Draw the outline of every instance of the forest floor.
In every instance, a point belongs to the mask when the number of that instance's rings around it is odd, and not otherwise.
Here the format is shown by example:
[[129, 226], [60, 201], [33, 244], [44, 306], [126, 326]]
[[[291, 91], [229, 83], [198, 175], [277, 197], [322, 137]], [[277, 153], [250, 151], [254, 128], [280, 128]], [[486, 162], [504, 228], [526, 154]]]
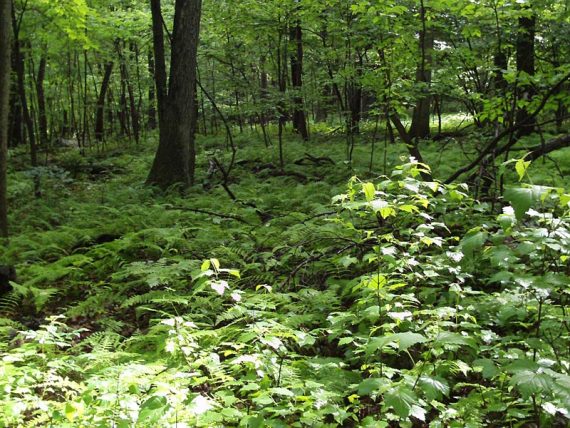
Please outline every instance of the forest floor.
[[[374, 127], [371, 123], [355, 141], [352, 162], [346, 162], [346, 138], [330, 129], [315, 128], [312, 142], [303, 143], [290, 136], [284, 141], [285, 168], [280, 170], [276, 136], [268, 148], [257, 133], [236, 134], [237, 159], [225, 190], [217, 173], [208, 177], [209, 158], [215, 157], [227, 163], [230, 157], [220, 136], [200, 137], [196, 184], [184, 196], [176, 192], [160, 193], [144, 185], [156, 142], [153, 135], [138, 146], [111, 143], [102, 154], [92, 147], [84, 157], [75, 149], [45, 155], [51, 165], [30, 173], [24, 152], [14, 151], [10, 181], [12, 238], [0, 255], [0, 262], [17, 266], [18, 277], [12, 293], [0, 300], [0, 399], [0, 427], [33, 426], [166, 426], [501, 426], [532, 421], [563, 426], [569, 413], [570, 386], [566, 300], [568, 284], [568, 212], [563, 203], [569, 190], [542, 190], [538, 199], [521, 201], [521, 190], [496, 205], [474, 201], [463, 186], [425, 184], [416, 179], [420, 166], [409, 162], [405, 146], [376, 142], [370, 168]], [[436, 178], [445, 179], [471, 156], [484, 136], [473, 134], [422, 144], [421, 149]], [[524, 180], [536, 185], [570, 189], [570, 148], [530, 165]], [[33, 199], [33, 174], [41, 174], [42, 199]], [[549, 215], [521, 218], [520, 205]], [[506, 168], [507, 181], [518, 187], [515, 167]]]

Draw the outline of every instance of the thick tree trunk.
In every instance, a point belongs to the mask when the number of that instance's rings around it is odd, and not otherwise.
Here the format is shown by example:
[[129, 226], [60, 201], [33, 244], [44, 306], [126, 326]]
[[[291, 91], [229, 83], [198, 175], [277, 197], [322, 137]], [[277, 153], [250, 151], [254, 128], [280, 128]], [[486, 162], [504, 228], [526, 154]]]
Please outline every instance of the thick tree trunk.
[[[534, 46], [536, 18], [533, 14], [532, 16], [519, 18], [517, 39], [516, 46], [516, 64], [518, 73], [525, 73], [530, 76], [535, 75], [535, 61]], [[529, 110], [524, 106], [517, 108], [516, 117], [516, 122], [519, 127], [518, 136], [521, 137], [533, 133], [536, 123], [536, 119], [530, 115]], [[519, 85], [517, 95], [519, 100], [530, 101], [535, 94], [531, 85]]]
[[171, 66], [168, 93], [164, 92], [165, 85], [164, 60], [164, 49], [159, 0], [152, 0], [153, 30], [155, 53], [155, 71], [159, 111], [159, 146], [146, 183], [160, 186], [164, 189], [177, 183], [185, 187], [193, 184], [195, 163], [195, 154], [196, 102], [195, 92], [197, 71], [197, 52], [202, 0], [177, 0], [175, 6], [174, 27], [171, 54]]
[[98, 97], [96, 112], [95, 129], [95, 139], [98, 141], [103, 141], [104, 137], [104, 123], [105, 101], [107, 94], [113, 69], [114, 64], [110, 60], [105, 66], [103, 79]]
[[419, 35], [420, 61], [416, 73], [416, 82], [421, 85], [423, 94], [419, 98], [413, 111], [412, 123], [410, 131], [410, 137], [414, 139], [424, 139], [429, 137], [430, 133], [430, 113], [431, 97], [429, 93], [429, 88], [432, 78], [432, 53], [434, 46], [434, 38], [433, 31], [427, 28], [427, 20], [425, 7], [422, 0], [420, 11], [422, 26]]
[[11, 0], [4, 0], [0, 2], [0, 237], [8, 237], [7, 198], [7, 168], [8, 126], [9, 97], [10, 93], [11, 47]]
[[309, 138], [305, 114], [301, 92], [303, 88], [302, 78], [303, 70], [303, 46], [302, 29], [300, 24], [298, 21], [295, 26], [290, 29], [290, 41], [295, 44], [295, 54], [291, 56], [291, 80], [293, 88], [296, 92], [294, 99], [293, 124], [294, 131], [299, 133], [303, 140], [307, 141]]

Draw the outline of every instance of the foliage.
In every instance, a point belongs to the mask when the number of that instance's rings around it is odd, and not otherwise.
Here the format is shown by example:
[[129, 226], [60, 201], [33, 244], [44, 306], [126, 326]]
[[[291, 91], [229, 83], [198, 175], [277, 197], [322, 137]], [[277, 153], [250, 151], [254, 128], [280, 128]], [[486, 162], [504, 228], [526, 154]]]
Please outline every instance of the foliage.
[[[22, 220], [3, 258], [18, 265], [19, 279], [11, 295], [3, 299], [1, 323], [0, 412], [4, 426], [248, 426], [434, 426], [486, 426], [537, 422], [545, 426], [566, 423], [570, 407], [568, 302], [570, 233], [569, 194], [560, 188], [524, 184], [509, 185], [500, 208], [473, 200], [466, 185], [421, 181], [420, 172], [429, 168], [410, 159], [388, 176], [351, 177], [352, 171], [323, 174], [325, 166], [298, 167], [295, 171], [311, 178], [299, 185], [296, 175], [268, 175], [265, 185], [253, 179], [244, 165], [236, 174], [238, 197], [251, 205], [234, 203], [220, 186], [185, 197], [174, 194], [159, 195], [132, 185], [143, 176], [151, 149], [143, 162], [126, 153], [114, 160], [129, 171], [94, 183], [87, 177], [70, 178], [72, 189], [66, 197], [52, 198], [59, 188], [47, 186], [44, 204], [22, 201], [22, 210], [34, 209], [35, 224]], [[522, 160], [505, 165], [505, 173], [525, 178], [541, 167]], [[305, 148], [291, 144], [292, 153], [300, 156]], [[220, 216], [202, 214], [199, 209], [218, 212]]]

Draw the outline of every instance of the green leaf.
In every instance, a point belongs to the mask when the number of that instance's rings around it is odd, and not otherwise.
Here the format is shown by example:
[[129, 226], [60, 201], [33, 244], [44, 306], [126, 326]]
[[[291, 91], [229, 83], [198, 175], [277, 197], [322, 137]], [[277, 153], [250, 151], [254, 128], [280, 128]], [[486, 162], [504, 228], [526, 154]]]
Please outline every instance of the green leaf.
[[476, 343], [474, 339], [468, 336], [464, 336], [460, 334], [456, 333], [448, 332], [440, 332], [434, 341], [434, 345], [443, 345], [443, 347], [447, 347], [446, 345], [468, 346], [474, 349], [478, 349]]
[[545, 373], [538, 371], [523, 370], [516, 373], [511, 379], [510, 384], [518, 389], [525, 399], [534, 394], [539, 394], [547, 392], [551, 390], [554, 383], [552, 377]]
[[437, 377], [433, 377], [425, 375], [422, 375], [418, 382], [419, 385], [426, 395], [428, 399], [433, 400], [440, 400], [444, 396], [448, 396], [450, 391], [449, 385], [444, 379]]
[[384, 399], [384, 405], [387, 407], [392, 407], [400, 418], [407, 418], [411, 414], [413, 406], [418, 404], [418, 399], [412, 391], [406, 387], [397, 387], [399, 388], [394, 388], [385, 393], [383, 397]]
[[362, 188], [365, 195], [367, 201], [370, 202], [375, 199], [375, 194], [376, 190], [374, 184], [369, 182], [362, 184]]
[[519, 183], [523, 179], [531, 163], [531, 161], [524, 161], [524, 157], [516, 161], [515, 168], [519, 178]]
[[381, 388], [389, 384], [391, 382], [387, 379], [383, 378], [368, 378], [363, 381], [359, 384], [357, 393], [361, 396], [370, 395], [374, 392], [380, 392]]
[[158, 421], [164, 416], [170, 407], [168, 403], [166, 398], [162, 396], [152, 396], [141, 405], [137, 421], [137, 424], [158, 425]]
[[469, 260], [473, 258], [475, 252], [481, 249], [487, 240], [488, 234], [481, 231], [477, 228], [468, 232], [468, 233], [462, 240], [460, 246], [465, 258]]
[[542, 194], [540, 188], [534, 186], [529, 188], [507, 188], [504, 193], [504, 198], [513, 206], [517, 220], [521, 220], [526, 213], [536, 201], [539, 201]]
[[404, 351], [416, 344], [420, 343], [424, 343], [428, 341], [426, 337], [420, 334], [411, 332], [406, 332], [402, 333], [399, 333], [388, 336], [385, 336], [372, 339], [369, 343], [367, 347], [366, 352], [368, 355], [378, 350], [391, 343], [398, 343], [398, 347], [399, 351]]
[[490, 379], [499, 374], [499, 371], [493, 360], [487, 359], [478, 359], [473, 362], [473, 368], [482, 368], [482, 374], [485, 379]]
[[270, 393], [282, 396], [290, 397], [294, 397], [295, 395], [292, 391], [286, 388], [280, 387], [273, 387], [275, 388], [270, 388], [269, 391]]

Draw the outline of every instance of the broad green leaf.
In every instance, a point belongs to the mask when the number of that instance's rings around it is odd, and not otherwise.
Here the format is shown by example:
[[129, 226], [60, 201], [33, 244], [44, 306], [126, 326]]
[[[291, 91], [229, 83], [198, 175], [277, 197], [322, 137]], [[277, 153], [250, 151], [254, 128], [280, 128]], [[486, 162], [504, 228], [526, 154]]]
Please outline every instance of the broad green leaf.
[[511, 204], [514, 209], [517, 220], [521, 220], [525, 214], [534, 203], [540, 200], [542, 193], [541, 188], [535, 186], [531, 187], [525, 187], [509, 188], [504, 191], [504, 198]]
[[395, 216], [396, 214], [395, 208], [388, 206], [382, 208], [378, 211], [383, 219], [386, 219], [391, 216]]
[[407, 418], [411, 414], [413, 406], [418, 404], [418, 400], [414, 392], [406, 387], [399, 387], [391, 389], [383, 395], [384, 401], [384, 405], [387, 407], [392, 407], [400, 418]]
[[376, 190], [374, 184], [369, 182], [362, 184], [363, 191], [365, 195], [367, 201], [370, 202], [375, 199], [375, 194]]
[[540, 395], [549, 392], [552, 388], [554, 384], [553, 378], [544, 372], [527, 370], [523, 370], [516, 373], [511, 379], [510, 384], [518, 389], [525, 399], [534, 394], [538, 394]]
[[82, 402], [76, 403], [72, 402], [68, 402], [65, 406], [65, 415], [69, 422], [73, 422], [76, 418], [80, 418], [84, 415], [85, 408]]
[[444, 348], [446, 345], [457, 346], [467, 346], [476, 349], [478, 348], [474, 339], [468, 336], [464, 336], [460, 334], [451, 332], [440, 332], [434, 341], [434, 345], [442, 345]]
[[519, 178], [519, 183], [523, 179], [531, 163], [531, 161], [525, 161], [523, 157], [516, 162], [515, 167], [517, 173]]
[[383, 378], [368, 378], [361, 382], [358, 387], [358, 395], [362, 396], [367, 395], [372, 395], [372, 393], [378, 393], [381, 389], [383, 387], [390, 384], [390, 380]]
[[343, 346], [351, 343], [355, 340], [354, 339], [353, 337], [346, 337], [341, 339], [340, 339], [338, 344], [339, 346]]
[[414, 345], [427, 342], [428, 340], [426, 337], [420, 334], [411, 332], [405, 332], [403, 333], [399, 333], [388, 336], [385, 336], [372, 339], [369, 343], [366, 349], [366, 353], [370, 354], [380, 349], [389, 344], [394, 343], [398, 343], [398, 351], [404, 351]]
[[478, 229], [474, 229], [467, 234], [462, 240], [460, 246], [463, 253], [466, 259], [469, 260], [473, 258], [475, 252], [480, 250], [486, 242], [488, 235], [486, 232], [479, 231]]
[[143, 403], [140, 408], [138, 417], [137, 424], [141, 424], [152, 425], [157, 426], [159, 421], [166, 413], [170, 407], [168, 403], [166, 398], [162, 396], [152, 396]]
[[499, 370], [493, 361], [489, 359], [478, 359], [473, 362], [473, 368], [482, 368], [482, 374], [485, 379], [490, 379], [499, 374]]
[[448, 384], [445, 379], [437, 377], [433, 377], [425, 375], [422, 375], [418, 382], [419, 385], [426, 395], [428, 399], [432, 400], [436, 400], [440, 401], [442, 397], [449, 395], [450, 389]]

